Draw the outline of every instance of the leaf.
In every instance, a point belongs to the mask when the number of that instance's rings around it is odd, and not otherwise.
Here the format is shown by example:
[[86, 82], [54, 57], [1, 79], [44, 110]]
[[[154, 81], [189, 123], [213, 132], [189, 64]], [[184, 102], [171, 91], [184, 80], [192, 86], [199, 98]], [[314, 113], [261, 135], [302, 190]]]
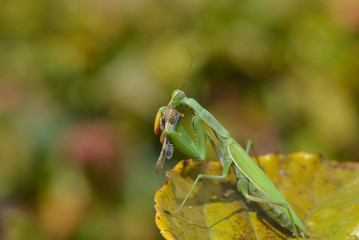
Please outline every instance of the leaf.
[[[284, 239], [293, 237], [290, 232], [282, 228], [266, 215], [264, 211], [260, 209], [256, 203], [248, 202], [236, 188], [236, 181], [233, 171], [224, 181], [204, 179], [200, 180], [183, 208], [175, 214], [172, 214], [180, 205], [187, 194], [198, 174], [202, 173], [214, 175], [221, 175], [222, 169], [220, 162], [208, 161], [201, 163], [197, 161], [188, 160], [179, 162], [173, 170], [167, 171], [168, 180], [162, 188], [155, 195], [156, 223], [165, 239], [226, 239]], [[306, 227], [311, 239], [359, 239], [359, 163], [329, 161], [324, 159], [318, 154], [300, 152], [288, 155], [280, 154], [269, 154], [260, 157], [260, 166], [277, 187], [295, 211]]]

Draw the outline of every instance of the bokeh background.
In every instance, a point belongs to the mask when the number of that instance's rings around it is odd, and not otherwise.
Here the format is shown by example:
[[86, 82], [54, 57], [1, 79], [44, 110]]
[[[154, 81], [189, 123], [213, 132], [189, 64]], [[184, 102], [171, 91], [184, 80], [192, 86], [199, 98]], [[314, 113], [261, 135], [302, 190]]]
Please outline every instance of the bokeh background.
[[[279, 151], [286, 153], [302, 151], [323, 153], [324, 158], [356, 162], [359, 158], [358, 137], [359, 111], [359, 3], [355, 0], [304, 0], [299, 1], [273, 0], [256, 1], [150, 0], [2, 0], [0, 4], [0, 239], [130, 239], [162, 239], [154, 221], [154, 194], [165, 182], [165, 171], [157, 177], [154, 168], [161, 146], [153, 131], [153, 120], [159, 107], [168, 103], [172, 91], [179, 86], [214, 114], [242, 145], [251, 138], [259, 154]], [[174, 158], [166, 163], [167, 170], [185, 156], [175, 153]]]

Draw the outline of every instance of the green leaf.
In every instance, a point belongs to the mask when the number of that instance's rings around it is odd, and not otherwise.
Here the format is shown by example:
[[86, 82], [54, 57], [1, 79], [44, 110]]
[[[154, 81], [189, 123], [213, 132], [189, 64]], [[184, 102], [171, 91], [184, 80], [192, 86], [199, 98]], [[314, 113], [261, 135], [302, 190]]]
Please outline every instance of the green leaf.
[[[233, 171], [225, 181], [204, 179], [200, 180], [183, 208], [175, 214], [172, 213], [177, 210], [199, 173], [215, 175], [221, 175], [222, 169], [220, 162], [206, 161], [202, 163], [190, 160], [178, 162], [174, 169], [167, 172], [169, 178], [164, 186], [155, 195], [156, 223], [165, 239], [257, 239], [284, 239], [293, 237], [290, 232], [282, 228], [267, 216], [264, 211], [260, 209], [256, 203], [246, 201], [236, 187], [236, 181]], [[300, 152], [288, 155], [280, 154], [271, 154], [260, 157], [260, 166], [277, 187], [295, 211], [306, 227], [311, 239], [359, 239], [359, 163], [329, 161], [324, 159], [320, 155]]]

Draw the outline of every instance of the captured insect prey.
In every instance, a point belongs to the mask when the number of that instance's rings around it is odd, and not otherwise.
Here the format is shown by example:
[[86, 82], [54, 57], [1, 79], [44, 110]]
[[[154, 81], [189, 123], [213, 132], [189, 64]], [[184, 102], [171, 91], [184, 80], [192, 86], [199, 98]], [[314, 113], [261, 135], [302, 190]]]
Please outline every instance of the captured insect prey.
[[183, 114], [179, 112], [170, 105], [167, 105], [169, 106], [163, 108], [161, 112], [160, 110], [157, 114], [155, 122], [155, 127], [154, 125], [156, 135], [161, 138], [160, 139], [161, 143], [163, 143], [162, 149], [161, 150], [160, 155], [156, 164], [156, 172], [158, 175], [161, 171], [163, 167], [166, 158], [169, 159], [171, 158], [173, 154], [174, 148], [172, 141], [164, 132], [165, 130], [170, 129], [175, 130], [178, 122], [183, 116]]

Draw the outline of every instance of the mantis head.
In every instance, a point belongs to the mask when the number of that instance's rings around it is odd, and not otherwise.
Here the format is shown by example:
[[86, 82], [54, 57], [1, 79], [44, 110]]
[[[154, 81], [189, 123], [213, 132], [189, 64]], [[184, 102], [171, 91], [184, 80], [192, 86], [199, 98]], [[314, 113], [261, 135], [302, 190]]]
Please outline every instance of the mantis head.
[[180, 107], [183, 103], [182, 102], [185, 97], [186, 99], [186, 96], [184, 92], [180, 90], [177, 89], [172, 92], [171, 99], [169, 105], [171, 105], [175, 108], [176, 108]]

